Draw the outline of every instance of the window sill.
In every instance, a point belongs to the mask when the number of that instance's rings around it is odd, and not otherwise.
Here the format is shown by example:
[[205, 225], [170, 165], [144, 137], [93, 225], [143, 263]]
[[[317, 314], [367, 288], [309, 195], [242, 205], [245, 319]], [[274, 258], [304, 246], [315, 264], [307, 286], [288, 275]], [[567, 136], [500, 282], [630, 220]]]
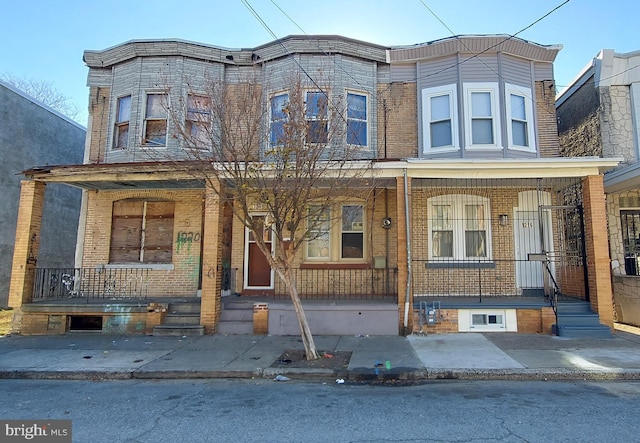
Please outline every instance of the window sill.
[[326, 262], [324, 263], [303, 263], [300, 265], [300, 269], [367, 269], [371, 266], [367, 263], [330, 263]]
[[162, 264], [140, 263], [120, 263], [118, 264], [109, 264], [101, 265], [106, 269], [139, 269], [162, 270], [174, 270], [174, 264]]
[[428, 262], [424, 264], [427, 269], [494, 269], [496, 266], [495, 262], [491, 261], [487, 261], [479, 262]]

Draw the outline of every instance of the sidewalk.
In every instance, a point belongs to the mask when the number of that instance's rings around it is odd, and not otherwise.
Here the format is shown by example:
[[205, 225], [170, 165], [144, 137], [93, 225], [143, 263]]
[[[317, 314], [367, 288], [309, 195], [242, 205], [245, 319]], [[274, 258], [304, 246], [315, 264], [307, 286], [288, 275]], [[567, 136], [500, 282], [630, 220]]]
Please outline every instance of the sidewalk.
[[328, 352], [348, 351], [352, 353], [347, 367], [343, 369], [294, 367], [272, 367], [285, 351], [304, 348], [298, 336], [263, 336], [219, 335], [196, 337], [113, 336], [86, 333], [57, 336], [16, 336], [0, 337], [0, 378], [75, 379], [109, 379], [274, 378], [280, 374], [292, 380], [311, 380], [357, 382], [377, 382], [420, 381], [444, 379], [573, 380], [640, 380], [640, 336], [633, 329], [617, 330], [614, 339], [585, 340], [581, 339], [564, 339], [553, 336], [499, 333], [473, 333], [419, 336], [315, 336], [317, 349]]

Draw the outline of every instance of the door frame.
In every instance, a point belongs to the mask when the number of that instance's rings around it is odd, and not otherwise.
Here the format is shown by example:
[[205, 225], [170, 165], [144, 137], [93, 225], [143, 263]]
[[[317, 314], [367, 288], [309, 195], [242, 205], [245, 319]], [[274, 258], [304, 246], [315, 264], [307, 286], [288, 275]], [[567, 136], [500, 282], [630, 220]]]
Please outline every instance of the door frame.
[[[243, 267], [245, 272], [243, 272], [243, 289], [250, 290], [274, 290], [274, 281], [275, 273], [273, 268], [270, 268], [270, 285], [266, 286], [249, 286], [249, 253], [250, 237], [251, 237], [249, 228], [245, 226]], [[271, 254], [273, 255], [275, 251], [275, 235], [273, 228], [269, 228], [271, 231]], [[249, 212], [249, 217], [261, 216], [266, 218], [268, 214], [265, 212]]]

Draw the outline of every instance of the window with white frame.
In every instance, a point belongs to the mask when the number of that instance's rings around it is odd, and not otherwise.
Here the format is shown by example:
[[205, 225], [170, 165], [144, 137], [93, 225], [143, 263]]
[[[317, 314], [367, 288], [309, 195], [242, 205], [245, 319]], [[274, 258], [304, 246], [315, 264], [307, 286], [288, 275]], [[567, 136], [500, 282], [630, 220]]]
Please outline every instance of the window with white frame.
[[[332, 209], [320, 206], [310, 206], [309, 211], [309, 239], [307, 243], [305, 258], [310, 261], [360, 261], [365, 258], [364, 243], [364, 206], [360, 204], [341, 204]], [[333, 211], [339, 211], [337, 221], [332, 218]]]
[[498, 102], [498, 83], [466, 83], [463, 85], [466, 114], [465, 112], [465, 140], [467, 148], [497, 148], [501, 147], [500, 125], [500, 116]]
[[507, 127], [509, 149], [536, 150], [535, 134], [533, 120], [533, 99], [531, 89], [509, 84], [505, 84], [505, 90], [506, 114], [510, 124]]
[[271, 97], [270, 102], [270, 125], [269, 129], [270, 133], [270, 146], [278, 146], [283, 144], [285, 135], [284, 131], [285, 129], [285, 124], [288, 119], [288, 113], [287, 109], [289, 104], [289, 94], [283, 93]]
[[157, 93], [151, 93], [147, 95], [144, 126], [143, 145], [153, 147], [162, 147], [166, 146], [167, 136], [168, 98], [167, 94]]
[[189, 144], [195, 148], [205, 149], [210, 147], [211, 141], [209, 136], [211, 128], [211, 97], [189, 94], [187, 98], [186, 126], [185, 129]]
[[423, 145], [423, 152], [428, 152], [431, 150], [450, 150], [459, 149], [457, 115], [457, 99], [456, 84], [423, 89], [422, 91]]
[[347, 92], [347, 132], [346, 136], [348, 145], [360, 146], [364, 147], [368, 146], [368, 120], [367, 99], [367, 95], [351, 92]]
[[129, 131], [131, 111], [131, 95], [127, 95], [119, 98], [117, 100], [116, 118], [114, 132], [114, 138], [113, 149], [124, 149], [128, 148]]
[[327, 93], [323, 91], [305, 91], [305, 119], [307, 124], [306, 143], [327, 143], [328, 139], [328, 129], [327, 125], [328, 105]]
[[436, 260], [461, 260], [465, 261], [486, 260], [491, 259], [490, 222], [490, 210], [488, 198], [468, 195], [445, 195], [430, 198], [428, 203], [429, 219], [429, 258]]

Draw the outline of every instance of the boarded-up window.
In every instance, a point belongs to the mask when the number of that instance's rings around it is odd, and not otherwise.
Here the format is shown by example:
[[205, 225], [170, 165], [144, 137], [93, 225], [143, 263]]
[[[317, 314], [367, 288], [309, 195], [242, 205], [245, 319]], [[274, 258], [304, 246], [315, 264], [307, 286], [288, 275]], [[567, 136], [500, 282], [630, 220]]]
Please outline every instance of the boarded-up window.
[[173, 234], [174, 202], [162, 202], [130, 200], [114, 201], [113, 210], [110, 255], [110, 263], [172, 263], [172, 242]]

